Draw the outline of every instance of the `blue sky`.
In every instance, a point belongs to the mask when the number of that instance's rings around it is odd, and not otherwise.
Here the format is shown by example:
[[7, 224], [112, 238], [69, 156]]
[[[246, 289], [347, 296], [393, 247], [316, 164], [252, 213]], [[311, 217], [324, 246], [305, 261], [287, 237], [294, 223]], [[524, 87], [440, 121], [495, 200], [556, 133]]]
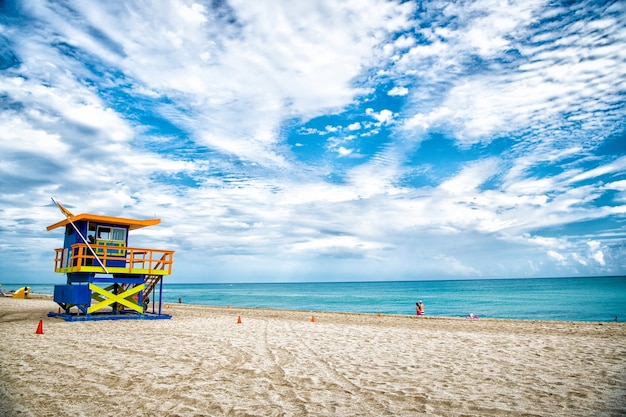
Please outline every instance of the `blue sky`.
[[171, 282], [230, 282], [441, 279], [615, 275], [626, 275], [626, 5], [622, 2], [495, 1], [439, 2], [406, 2], [375, 0], [101, 2], [27, 0], [2, 2], [0, 26], [0, 282], [63, 282], [64, 276], [52, 272], [54, 248], [62, 246], [62, 232], [44, 229], [63, 218], [50, 199], [54, 197], [74, 212], [136, 218], [160, 217], [162, 224], [133, 232], [129, 245], [177, 250]]

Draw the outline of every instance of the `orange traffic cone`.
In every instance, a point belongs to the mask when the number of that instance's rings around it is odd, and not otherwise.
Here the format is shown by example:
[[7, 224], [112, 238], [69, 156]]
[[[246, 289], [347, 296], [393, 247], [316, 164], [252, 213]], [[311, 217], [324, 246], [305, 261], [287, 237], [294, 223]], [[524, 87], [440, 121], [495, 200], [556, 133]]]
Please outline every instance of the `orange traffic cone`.
[[313, 315], [311, 321], [313, 324], [315, 321], [315, 319]]
[[242, 317], [238, 316], [237, 324], [241, 324], [242, 323], [241, 318]]
[[44, 334], [43, 329], [43, 325], [42, 320], [40, 320], [36, 331], [36, 334]]
[[379, 311], [377, 315], [380, 319], [381, 315], [380, 312]]

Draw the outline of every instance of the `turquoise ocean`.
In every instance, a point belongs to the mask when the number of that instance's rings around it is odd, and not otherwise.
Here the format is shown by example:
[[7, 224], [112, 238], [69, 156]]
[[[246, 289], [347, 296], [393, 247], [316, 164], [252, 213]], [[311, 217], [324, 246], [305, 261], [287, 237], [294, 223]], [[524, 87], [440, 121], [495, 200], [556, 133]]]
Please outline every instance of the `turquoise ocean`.
[[[180, 296], [183, 303], [201, 305], [317, 311], [348, 312], [415, 315], [415, 302], [424, 301], [426, 316], [464, 317], [471, 313], [480, 317], [538, 320], [575, 321], [613, 321], [617, 315], [619, 321], [626, 320], [626, 277], [591, 277], [585, 278], [508, 279], [493, 279], [430, 281], [366, 282], [273, 283], [251, 283], [179, 284], [166, 280], [163, 286], [163, 303], [177, 303]], [[29, 285], [34, 293], [52, 294], [54, 285]], [[25, 284], [15, 285], [4, 284], [2, 290], [15, 289]]]

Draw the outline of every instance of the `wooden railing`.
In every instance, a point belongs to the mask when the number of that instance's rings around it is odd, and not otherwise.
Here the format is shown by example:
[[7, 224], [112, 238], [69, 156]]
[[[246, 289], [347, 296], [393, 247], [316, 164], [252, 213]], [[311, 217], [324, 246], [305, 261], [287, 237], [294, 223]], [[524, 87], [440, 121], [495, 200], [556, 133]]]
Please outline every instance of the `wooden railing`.
[[71, 249], [55, 248], [55, 272], [65, 273], [70, 272], [94, 272], [129, 273], [163, 275], [169, 275], [172, 271], [174, 251], [155, 249], [100, 245], [92, 246], [97, 255], [97, 259], [86, 244], [73, 244]]

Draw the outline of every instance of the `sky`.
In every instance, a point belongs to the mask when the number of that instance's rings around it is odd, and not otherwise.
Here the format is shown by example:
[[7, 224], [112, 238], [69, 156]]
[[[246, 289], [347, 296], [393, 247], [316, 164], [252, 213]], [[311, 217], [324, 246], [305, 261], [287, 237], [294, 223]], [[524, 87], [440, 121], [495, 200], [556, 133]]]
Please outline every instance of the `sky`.
[[170, 283], [424, 280], [626, 275], [626, 2], [514, 0], [438, 1], [336, 0], [200, 1], [187, 0], [121, 1], [4, 0], [0, 6], [0, 283], [63, 283], [66, 277], [53, 271], [54, 249], [63, 246], [63, 229], [45, 230], [64, 218], [50, 198], [54, 198], [73, 212], [142, 219], [160, 217], [161, 224], [131, 232], [128, 246], [175, 250], [173, 274], [165, 280]]

